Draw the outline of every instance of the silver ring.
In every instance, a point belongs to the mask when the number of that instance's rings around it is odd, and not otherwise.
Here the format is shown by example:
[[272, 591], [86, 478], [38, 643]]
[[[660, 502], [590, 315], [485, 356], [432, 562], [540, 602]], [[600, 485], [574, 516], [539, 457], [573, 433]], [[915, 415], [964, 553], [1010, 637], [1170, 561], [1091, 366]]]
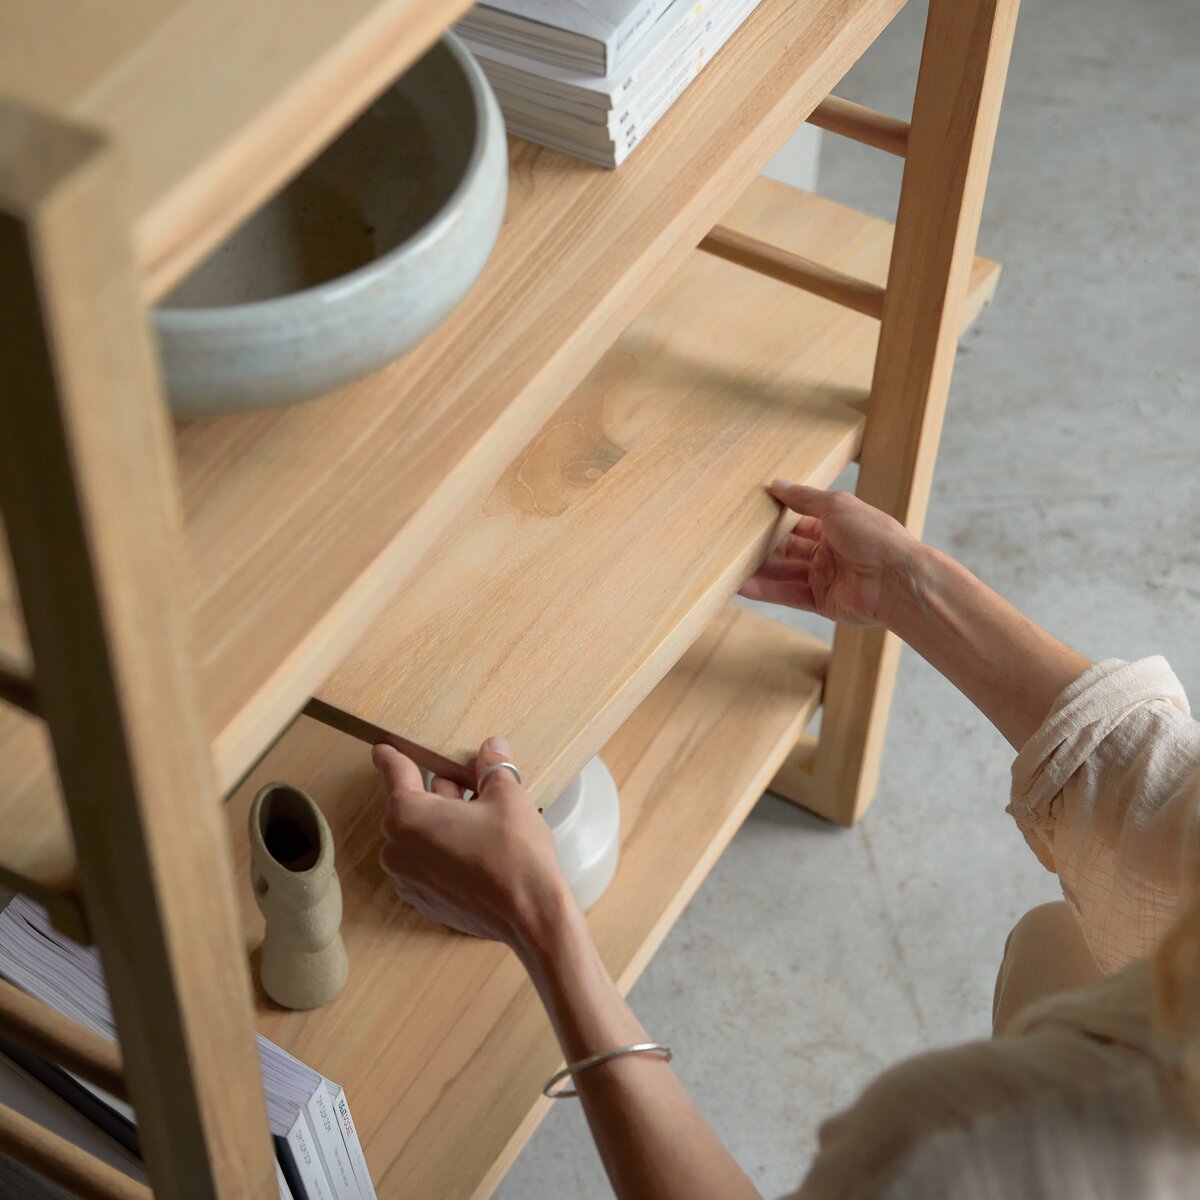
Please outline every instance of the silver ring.
[[518, 785], [523, 783], [522, 775], [518, 767], [510, 762], [504, 761], [489, 765], [477, 776], [477, 792], [481, 791], [488, 776], [500, 769], [511, 771]]

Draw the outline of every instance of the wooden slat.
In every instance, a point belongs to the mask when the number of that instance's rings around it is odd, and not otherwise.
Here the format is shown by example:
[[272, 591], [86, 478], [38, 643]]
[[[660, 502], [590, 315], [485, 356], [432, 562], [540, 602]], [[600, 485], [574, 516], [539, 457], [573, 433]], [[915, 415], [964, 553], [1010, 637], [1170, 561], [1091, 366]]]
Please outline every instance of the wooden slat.
[[127, 1095], [120, 1052], [115, 1043], [92, 1032], [45, 1004], [30, 996], [4, 979], [0, 979], [0, 1033], [38, 1055], [86, 1079], [121, 1099]]
[[[542, 802], [551, 799], [654, 684], [759, 561], [776, 534], [778, 510], [766, 489], [776, 475], [826, 486], [856, 455], [879, 326], [868, 318], [698, 253], [619, 340], [575, 394], [517, 459], [487, 500], [402, 592], [333, 676], [318, 689], [313, 714], [356, 736], [417, 746], [426, 765], [469, 781], [469, 764], [482, 738], [500, 729], [509, 736], [532, 788]], [[874, 282], [884, 277], [890, 252], [891, 225], [776, 183], [760, 179], [725, 218], [732, 227], [799, 253], [823, 251], [837, 267]], [[980, 264], [981, 287], [990, 288], [996, 265]]]
[[[558, 1065], [559, 1052], [540, 1004], [512, 954], [501, 947], [431, 926], [398, 901], [378, 866], [380, 793], [364, 746], [302, 718], [230, 801], [230, 831], [243, 871], [242, 902], [252, 945], [262, 929], [249, 884], [245, 821], [254, 790], [276, 777], [306, 789], [321, 804], [333, 831], [345, 901], [343, 928], [351, 965], [348, 988], [332, 1005], [312, 1013], [288, 1013], [260, 1001], [260, 1031], [346, 1087], [379, 1196], [407, 1195], [448, 1200], [488, 1196], [546, 1110], [539, 1086]], [[747, 610], [730, 606], [719, 616], [602, 751], [621, 792], [623, 850], [615, 881], [588, 917], [604, 959], [624, 990], [630, 987], [809, 719], [816, 701], [825, 646]]]
[[65, 119], [85, 123], [111, 135], [121, 146], [130, 170], [136, 252], [148, 297], [159, 296], [308, 160], [470, 4], [465, 0], [259, 0], [123, 0], [118, 4], [7, 0], [0, 8], [0, 93]]
[[179, 599], [181, 530], [168, 427], [127, 239], [120, 156], [95, 136], [11, 104], [0, 103], [0, 319], [11, 349], [0, 358], [6, 424], [0, 442], [0, 496], [37, 671], [39, 703], [51, 734], [77, 849], [80, 887], [106, 972], [143, 1150], [159, 1200], [266, 1200], [276, 1183], [250, 1021], [248, 974], [238, 947], [226, 842], [191, 670], [190, 641]]
[[698, 249], [849, 308], [877, 320], [882, 315], [884, 287], [854, 277], [811, 259], [786, 251], [763, 240], [723, 226], [717, 226], [698, 244]]
[[808, 117], [809, 123], [900, 157], [906, 156], [910, 126], [908, 122], [832, 95], [822, 101]]
[[5, 1105], [0, 1104], [0, 1142], [3, 1152], [84, 1200], [153, 1200], [150, 1189], [113, 1167]]
[[[972, 306], [968, 296], [975, 245], [1017, 10], [1017, 0], [931, 0], [897, 220], [897, 228], [857, 490], [860, 497], [898, 519], [920, 537], [928, 502], [963, 310]], [[838, 626], [812, 785], [799, 799], [827, 818], [847, 825], [862, 817], [877, 784], [900, 647], [898, 639], [881, 628]]]

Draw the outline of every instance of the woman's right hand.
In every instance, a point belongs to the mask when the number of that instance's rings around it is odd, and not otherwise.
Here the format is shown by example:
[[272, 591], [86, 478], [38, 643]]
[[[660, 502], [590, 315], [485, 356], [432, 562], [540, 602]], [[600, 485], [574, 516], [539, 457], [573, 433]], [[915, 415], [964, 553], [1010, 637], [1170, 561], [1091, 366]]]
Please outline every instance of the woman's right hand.
[[739, 591], [744, 597], [811, 611], [835, 621], [864, 626], [886, 624], [897, 594], [912, 591], [913, 559], [921, 544], [897, 521], [846, 492], [832, 492], [777, 480], [771, 489], [774, 496], [801, 517], [795, 527]]

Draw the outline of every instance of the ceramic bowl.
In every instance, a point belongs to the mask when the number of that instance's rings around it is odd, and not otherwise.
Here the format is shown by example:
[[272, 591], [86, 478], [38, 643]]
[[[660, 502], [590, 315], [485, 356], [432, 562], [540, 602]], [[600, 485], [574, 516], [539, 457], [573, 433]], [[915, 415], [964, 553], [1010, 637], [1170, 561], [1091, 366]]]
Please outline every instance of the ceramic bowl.
[[435, 328], [463, 298], [486, 264], [501, 227], [507, 191], [507, 150], [502, 116], [484, 75], [462, 43], [449, 33], [313, 162], [169, 294], [154, 313], [170, 404], [180, 416], [244, 411], [289, 404], [322, 395], [391, 362]]

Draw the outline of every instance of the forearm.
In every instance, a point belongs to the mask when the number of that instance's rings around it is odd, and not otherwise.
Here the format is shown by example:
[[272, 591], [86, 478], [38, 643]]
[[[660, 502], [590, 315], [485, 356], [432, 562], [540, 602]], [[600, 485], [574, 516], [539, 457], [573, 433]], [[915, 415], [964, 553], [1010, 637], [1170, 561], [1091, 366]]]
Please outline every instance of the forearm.
[[[750, 1200], [760, 1195], [698, 1111], [669, 1065], [658, 1056], [631, 1054], [580, 1072], [572, 1084], [579, 1091], [590, 1127], [616, 1196], [622, 1200], [652, 1196], [659, 1200]], [[550, 1015], [568, 1063], [620, 1046], [651, 1040], [615, 987], [593, 943], [583, 917], [573, 905], [563, 905], [563, 911], [517, 949]]]
[[927, 546], [918, 546], [912, 554], [906, 579], [900, 580], [887, 616], [887, 626], [958, 687], [984, 714], [1014, 747], [1019, 749], [1043, 722], [1058, 694], [1090, 665], [1090, 660], [1070, 649], [1022, 614], [953, 559]]

